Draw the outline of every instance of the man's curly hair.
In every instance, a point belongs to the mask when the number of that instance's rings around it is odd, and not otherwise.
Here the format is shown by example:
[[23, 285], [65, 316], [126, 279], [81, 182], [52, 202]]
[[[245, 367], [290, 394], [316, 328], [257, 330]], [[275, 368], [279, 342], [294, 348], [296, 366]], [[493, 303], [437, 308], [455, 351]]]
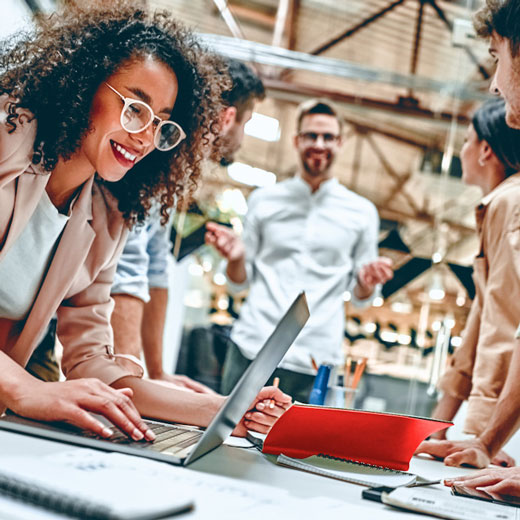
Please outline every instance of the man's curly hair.
[[486, 0], [485, 5], [476, 12], [473, 18], [474, 27], [478, 36], [484, 39], [490, 39], [494, 31], [502, 38], [508, 39], [512, 57], [516, 57], [520, 51], [520, 2], [517, 0]]
[[201, 170], [201, 163], [210, 134], [217, 134], [222, 91], [230, 87], [225, 64], [218, 58], [202, 49], [192, 34], [178, 23], [166, 12], [151, 13], [126, 0], [120, 0], [105, 6], [99, 3], [88, 8], [71, 5], [58, 14], [40, 19], [34, 31], [2, 43], [0, 47], [0, 95], [8, 94], [7, 124], [15, 130], [24, 109], [29, 110], [37, 120], [37, 133], [34, 145], [33, 163], [42, 163], [46, 170], [52, 171], [59, 159], [69, 159], [81, 145], [82, 140], [89, 131], [89, 116], [94, 95], [101, 84], [123, 65], [150, 56], [169, 66], [178, 77], [178, 93], [171, 119], [179, 123], [188, 137], [170, 152], [153, 151], [137, 164], [118, 182], [102, 182], [118, 200], [118, 205], [128, 225], [143, 221], [149, 212], [154, 199], [160, 203], [163, 224], [167, 219], [167, 210], [194, 189]]

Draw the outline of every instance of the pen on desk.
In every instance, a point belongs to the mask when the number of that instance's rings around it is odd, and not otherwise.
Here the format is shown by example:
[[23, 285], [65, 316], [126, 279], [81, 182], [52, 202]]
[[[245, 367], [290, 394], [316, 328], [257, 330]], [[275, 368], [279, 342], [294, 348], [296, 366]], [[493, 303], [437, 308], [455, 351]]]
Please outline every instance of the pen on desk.
[[311, 364], [314, 370], [316, 370], [317, 373], [319, 369], [319, 368], [313, 356], [311, 354], [310, 356]]
[[344, 387], [348, 389], [351, 369], [351, 359], [348, 355], [345, 361], [344, 372]]
[[354, 390], [356, 389], [363, 374], [367, 362], [367, 358], [363, 358], [362, 360], [357, 362], [354, 374], [352, 385], [352, 389]]
[[344, 408], [350, 408], [352, 398], [352, 394], [346, 389], [349, 389], [351, 370], [352, 362], [352, 358], [349, 356], [347, 356], [345, 361], [344, 372], [344, 385], [343, 385], [345, 389]]
[[[279, 377], [275, 377], [273, 381], [273, 387], [278, 388], [280, 380]], [[271, 398], [269, 407], [272, 409], [274, 408], [275, 404], [275, 400]]]
[[404, 487], [421, 487], [439, 484], [440, 484], [444, 481], [442, 479], [438, 479], [438, 480], [425, 481], [421, 482], [416, 482]]

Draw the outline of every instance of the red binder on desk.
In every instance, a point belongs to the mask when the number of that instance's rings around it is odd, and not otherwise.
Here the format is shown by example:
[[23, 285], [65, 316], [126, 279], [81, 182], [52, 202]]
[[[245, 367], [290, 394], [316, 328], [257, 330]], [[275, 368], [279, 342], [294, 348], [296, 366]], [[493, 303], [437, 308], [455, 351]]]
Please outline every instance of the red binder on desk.
[[433, 433], [451, 426], [454, 423], [430, 419], [403, 415], [305, 405], [294, 405], [281, 416], [272, 428], [263, 443], [263, 453], [278, 455], [282, 453], [287, 456], [299, 459], [321, 454], [328, 456], [371, 465], [406, 471], [413, 454], [420, 442]]

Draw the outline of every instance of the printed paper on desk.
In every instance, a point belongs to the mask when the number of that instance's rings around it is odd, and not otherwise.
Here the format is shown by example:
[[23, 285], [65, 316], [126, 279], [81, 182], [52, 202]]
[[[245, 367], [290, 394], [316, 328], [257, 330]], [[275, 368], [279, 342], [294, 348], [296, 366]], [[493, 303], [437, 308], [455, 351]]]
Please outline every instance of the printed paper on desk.
[[235, 517], [245, 519], [250, 518], [250, 513], [265, 508], [277, 508], [281, 513], [287, 506], [288, 492], [283, 489], [206, 473], [143, 458], [116, 453], [106, 453], [80, 448], [43, 457], [41, 458], [56, 464], [94, 464], [101, 460], [107, 460], [126, 474], [120, 485], [129, 481], [139, 483], [146, 481], [145, 487], [151, 487], [155, 481], [160, 481], [160, 489], [167, 489], [167, 494], [184, 497], [202, 497], [201, 501], [196, 499], [194, 511], [190, 513], [189, 520], [226, 519]]
[[360, 463], [406, 471], [409, 467], [409, 463], [417, 446], [428, 436], [453, 424], [449, 422], [403, 415], [342, 409], [307, 405], [293, 405], [279, 418], [270, 431], [263, 444], [262, 452], [276, 455], [283, 454], [295, 458], [302, 458], [321, 454]]
[[480, 501], [478, 500], [450, 495], [447, 490], [423, 488], [398, 488], [390, 493], [382, 495], [382, 500], [385, 504], [412, 511], [424, 513], [451, 520], [520, 520], [520, 512], [519, 508]]

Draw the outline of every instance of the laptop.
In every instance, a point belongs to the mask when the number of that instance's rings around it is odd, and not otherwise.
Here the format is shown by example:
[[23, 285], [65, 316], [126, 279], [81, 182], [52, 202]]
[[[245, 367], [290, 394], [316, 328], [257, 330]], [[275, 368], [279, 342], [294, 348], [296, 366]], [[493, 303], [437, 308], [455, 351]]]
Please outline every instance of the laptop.
[[[90, 448], [145, 457], [177, 465], [187, 465], [219, 446], [226, 440], [277, 366], [307, 321], [309, 316], [305, 293], [301, 292], [294, 301], [238, 382], [223, 406], [205, 430], [195, 426], [168, 423], [149, 420], [145, 421], [156, 434], [156, 438], [153, 442], [135, 441], [118, 431], [111, 437], [104, 439], [95, 434], [65, 423], [47, 423], [24, 418], [16, 415], [6, 415], [0, 419], [0, 429]], [[103, 416], [98, 418], [115, 429]]]

